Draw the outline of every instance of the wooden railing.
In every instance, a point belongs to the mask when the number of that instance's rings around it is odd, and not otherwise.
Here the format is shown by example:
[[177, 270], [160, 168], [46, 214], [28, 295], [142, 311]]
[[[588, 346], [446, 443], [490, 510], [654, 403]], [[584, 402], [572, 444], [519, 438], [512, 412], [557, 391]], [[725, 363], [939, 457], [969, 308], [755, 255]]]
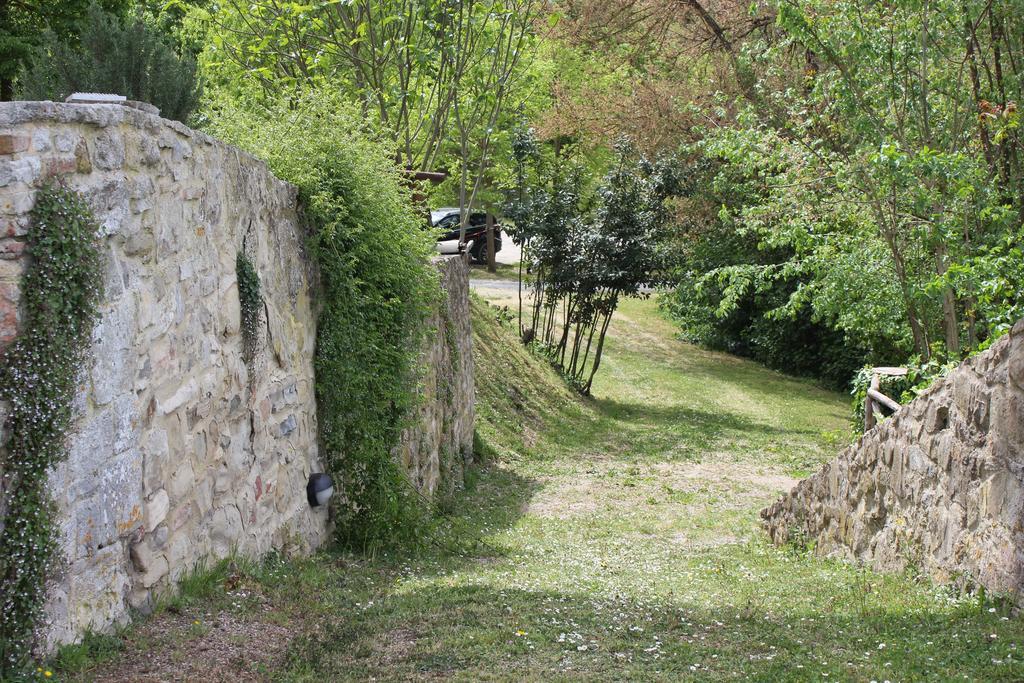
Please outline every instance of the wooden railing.
[[870, 386], [867, 391], [864, 407], [864, 432], [874, 427], [877, 421], [874, 412], [883, 406], [894, 413], [900, 409], [900, 404], [880, 391], [881, 376], [901, 377], [907, 375], [907, 369], [902, 367], [874, 367], [872, 371], [872, 376]]

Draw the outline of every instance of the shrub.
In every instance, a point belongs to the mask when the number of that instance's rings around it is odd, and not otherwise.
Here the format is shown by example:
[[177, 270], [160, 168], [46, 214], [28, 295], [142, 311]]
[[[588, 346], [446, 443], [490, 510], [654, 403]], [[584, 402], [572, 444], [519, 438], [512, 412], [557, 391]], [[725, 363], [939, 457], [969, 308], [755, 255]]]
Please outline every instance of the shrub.
[[108, 92], [123, 95], [130, 99], [151, 103], [160, 109], [162, 117], [185, 121], [199, 103], [200, 88], [195, 60], [179, 56], [158, 31], [137, 13], [124, 21], [93, 3], [81, 25], [79, 42], [75, 45], [65, 41], [49, 30], [44, 34], [41, 44], [32, 54], [30, 68], [21, 80], [23, 99], [45, 99], [61, 101], [74, 92]]
[[275, 174], [297, 185], [311, 233], [309, 246], [320, 273], [318, 332], [315, 365], [322, 457], [343, 494], [337, 497], [334, 512], [339, 541], [358, 547], [381, 542], [408, 541], [416, 536], [424, 507], [392, 453], [417, 394], [417, 362], [427, 315], [440, 300], [436, 271], [426, 263], [434, 243], [412, 208], [411, 194], [393, 166], [391, 149], [374, 139], [356, 110], [332, 94], [312, 92], [283, 103], [239, 105], [237, 101], [213, 102], [207, 112], [209, 131], [265, 159]]

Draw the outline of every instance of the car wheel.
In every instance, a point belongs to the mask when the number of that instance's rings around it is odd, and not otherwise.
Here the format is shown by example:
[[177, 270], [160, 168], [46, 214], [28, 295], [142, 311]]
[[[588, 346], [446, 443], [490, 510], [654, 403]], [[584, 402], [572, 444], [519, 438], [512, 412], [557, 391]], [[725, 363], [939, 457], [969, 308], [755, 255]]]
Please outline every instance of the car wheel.
[[472, 256], [477, 263], [486, 265], [488, 260], [487, 244], [485, 240], [481, 240], [480, 244], [472, 250]]

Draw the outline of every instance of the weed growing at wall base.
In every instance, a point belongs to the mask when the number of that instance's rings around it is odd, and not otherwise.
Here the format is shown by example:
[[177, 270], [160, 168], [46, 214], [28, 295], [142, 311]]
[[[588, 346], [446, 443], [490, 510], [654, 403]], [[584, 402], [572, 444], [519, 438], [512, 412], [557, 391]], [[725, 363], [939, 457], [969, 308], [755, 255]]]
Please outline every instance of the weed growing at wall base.
[[21, 286], [24, 314], [20, 336], [0, 357], [0, 400], [9, 404], [11, 410], [3, 429], [8, 438], [0, 447], [0, 469], [3, 479], [1, 509], [6, 509], [0, 540], [0, 679], [14, 678], [29, 662], [36, 627], [45, 598], [45, 579], [55, 557], [56, 543], [52, 509], [46, 486], [48, 469], [67, 456], [64, 438], [71, 419], [76, 380], [87, 351], [101, 293], [100, 258], [95, 239], [97, 225], [81, 196], [62, 187], [46, 187], [38, 192], [31, 218], [28, 249], [31, 260]]

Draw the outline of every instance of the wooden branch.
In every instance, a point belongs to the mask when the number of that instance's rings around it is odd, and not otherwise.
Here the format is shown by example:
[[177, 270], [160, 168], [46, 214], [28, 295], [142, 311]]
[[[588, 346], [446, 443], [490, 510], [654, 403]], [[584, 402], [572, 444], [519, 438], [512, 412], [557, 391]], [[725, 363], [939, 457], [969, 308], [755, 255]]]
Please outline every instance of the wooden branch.
[[895, 401], [874, 388], [869, 388], [867, 391], [867, 395], [873, 400], [895, 412], [901, 408], [900, 404]]
[[904, 367], [876, 367], [872, 368], [872, 374], [887, 376], [906, 376], [908, 373], [908, 369]]

